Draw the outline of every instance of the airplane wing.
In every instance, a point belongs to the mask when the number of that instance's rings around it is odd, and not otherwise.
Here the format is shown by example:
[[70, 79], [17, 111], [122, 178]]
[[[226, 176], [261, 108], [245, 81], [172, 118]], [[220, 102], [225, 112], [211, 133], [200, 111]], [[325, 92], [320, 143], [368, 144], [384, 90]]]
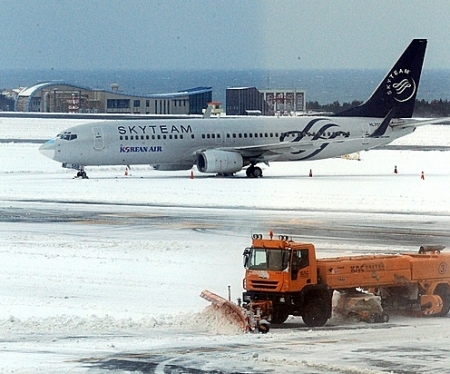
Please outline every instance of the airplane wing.
[[249, 158], [259, 162], [265, 162], [277, 160], [281, 155], [288, 154], [298, 154], [306, 152], [310, 154], [323, 149], [327, 145], [331, 143], [357, 142], [361, 142], [362, 138], [352, 139], [315, 139], [314, 141], [282, 142], [261, 145], [237, 147], [226, 147], [221, 149], [240, 153], [245, 158]]
[[450, 123], [450, 117], [441, 117], [439, 118], [419, 118], [413, 119], [415, 118], [401, 119], [399, 120], [390, 124], [390, 126], [394, 128], [396, 127], [400, 127], [404, 128], [409, 127], [416, 127], [426, 125], [434, 124], [449, 125]]

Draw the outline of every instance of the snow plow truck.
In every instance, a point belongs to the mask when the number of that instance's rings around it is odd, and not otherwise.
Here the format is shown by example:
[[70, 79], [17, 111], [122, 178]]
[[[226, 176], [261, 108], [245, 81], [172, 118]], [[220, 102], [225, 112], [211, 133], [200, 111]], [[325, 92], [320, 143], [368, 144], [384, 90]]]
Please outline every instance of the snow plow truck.
[[[244, 330], [252, 330], [262, 322], [262, 329], [268, 329], [268, 322], [275, 324], [283, 323], [289, 315], [300, 316], [308, 327], [322, 327], [332, 315], [332, 299], [334, 291], [338, 291], [345, 299], [339, 305], [356, 306], [353, 311], [369, 322], [387, 322], [388, 317], [383, 308], [401, 308], [417, 310], [423, 316], [446, 316], [450, 309], [450, 254], [441, 253], [445, 246], [421, 246], [418, 253], [361, 255], [330, 258], [316, 258], [315, 246], [311, 243], [296, 242], [286, 236], [281, 236], [274, 240], [272, 232], [267, 239], [256, 233], [252, 238], [252, 245], [243, 251], [245, 271], [243, 301], [242, 306], [234, 304], [208, 291], [204, 291], [201, 296], [216, 305], [227, 309], [242, 326]], [[372, 297], [380, 300], [380, 306], [373, 307]], [[364, 308], [363, 298], [371, 308]]]

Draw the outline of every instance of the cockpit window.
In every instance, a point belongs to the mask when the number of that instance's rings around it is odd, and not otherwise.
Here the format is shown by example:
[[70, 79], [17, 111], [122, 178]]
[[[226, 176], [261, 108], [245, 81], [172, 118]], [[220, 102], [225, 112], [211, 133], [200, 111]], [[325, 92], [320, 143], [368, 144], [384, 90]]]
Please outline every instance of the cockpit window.
[[58, 133], [57, 138], [69, 141], [73, 140], [77, 138], [77, 135], [70, 132], [65, 132], [60, 134], [59, 135]]

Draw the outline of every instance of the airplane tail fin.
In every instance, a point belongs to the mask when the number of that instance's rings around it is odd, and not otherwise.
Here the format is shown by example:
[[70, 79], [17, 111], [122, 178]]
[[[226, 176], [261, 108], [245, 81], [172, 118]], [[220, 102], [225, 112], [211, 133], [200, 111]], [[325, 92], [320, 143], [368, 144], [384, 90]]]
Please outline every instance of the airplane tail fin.
[[427, 39], [414, 39], [410, 44], [367, 101], [358, 106], [336, 114], [337, 117], [364, 117], [385, 118], [393, 108], [395, 112], [395, 117], [400, 118], [411, 118], [414, 110], [416, 96], [419, 84], [425, 53], [427, 43]]

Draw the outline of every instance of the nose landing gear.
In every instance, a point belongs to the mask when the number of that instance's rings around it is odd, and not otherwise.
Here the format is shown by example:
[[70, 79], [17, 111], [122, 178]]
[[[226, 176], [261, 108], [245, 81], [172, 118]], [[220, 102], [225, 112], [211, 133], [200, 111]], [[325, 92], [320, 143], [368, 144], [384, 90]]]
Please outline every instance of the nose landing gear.
[[79, 170], [74, 178], [89, 179], [89, 178], [84, 170]]

